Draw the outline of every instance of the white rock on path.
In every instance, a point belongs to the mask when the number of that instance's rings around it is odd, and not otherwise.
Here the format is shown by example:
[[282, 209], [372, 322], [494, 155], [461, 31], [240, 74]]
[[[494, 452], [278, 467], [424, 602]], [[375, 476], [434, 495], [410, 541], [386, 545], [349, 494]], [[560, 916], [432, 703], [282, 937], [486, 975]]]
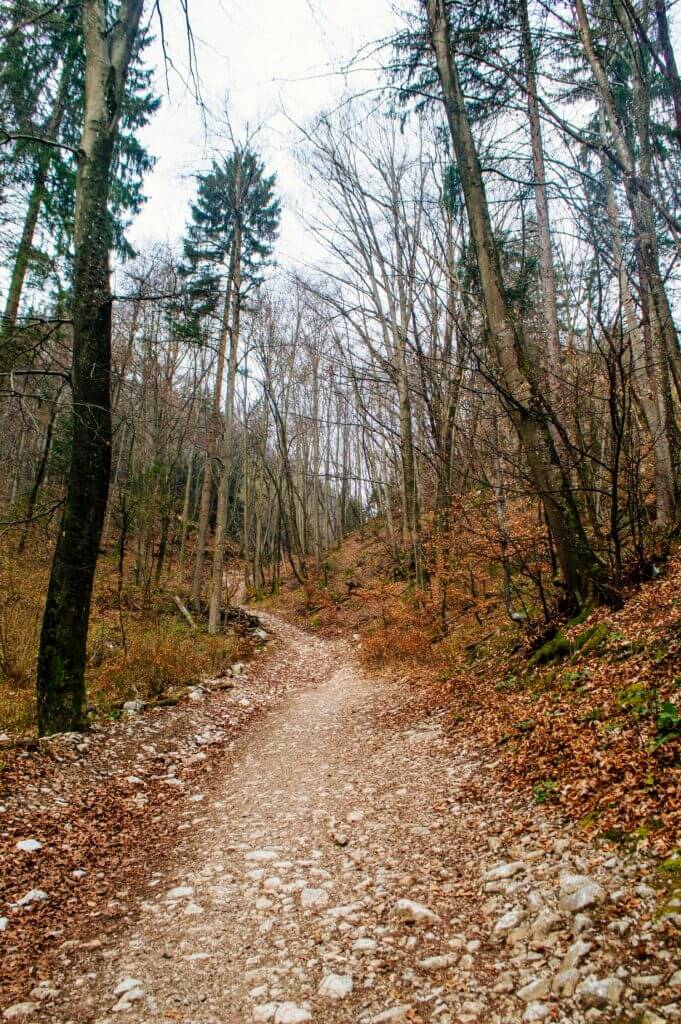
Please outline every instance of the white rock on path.
[[561, 893], [560, 906], [562, 910], [572, 913], [581, 911], [604, 901], [606, 894], [602, 887], [588, 876], [574, 874], [570, 872], [563, 872], [560, 877], [560, 885]]
[[18, 901], [17, 906], [25, 906], [33, 902], [43, 901], [48, 899], [48, 893], [39, 889], [32, 889], [23, 897]]
[[400, 1021], [405, 1019], [411, 1008], [411, 1004], [403, 1004], [386, 1010], [371, 1018], [370, 1024], [384, 1024], [384, 1022]]
[[494, 934], [502, 934], [511, 931], [520, 925], [524, 920], [527, 915], [525, 911], [520, 908], [516, 908], [507, 912], [498, 919], [494, 926]]
[[117, 1003], [112, 1008], [112, 1012], [116, 1013], [121, 1012], [126, 1012], [131, 1009], [132, 1003], [143, 998], [145, 994], [144, 990], [140, 988], [131, 990], [121, 997]]
[[521, 872], [526, 871], [526, 865], [518, 861], [509, 863], [502, 863], [489, 870], [484, 877], [485, 882], [492, 882], [511, 878]]
[[11, 1005], [3, 1011], [3, 1020], [18, 1020], [28, 1016], [38, 1009], [38, 1004], [27, 1001]]
[[518, 998], [527, 1003], [535, 1002], [546, 998], [549, 994], [549, 985], [547, 979], [537, 978], [531, 981], [518, 990], [516, 994]]
[[580, 962], [591, 950], [592, 944], [584, 941], [578, 940], [569, 947], [560, 966], [559, 971], [563, 972], [573, 968], [577, 967]]
[[576, 994], [580, 1003], [588, 1008], [605, 1008], [619, 1005], [624, 988], [622, 981], [615, 977], [609, 977], [602, 979], [589, 979], [582, 982], [577, 987]]
[[25, 852], [36, 852], [42, 848], [43, 844], [39, 841], [30, 837], [29, 839], [22, 840], [16, 843], [16, 849]]
[[318, 995], [334, 1000], [339, 1000], [344, 998], [352, 992], [353, 986], [351, 975], [328, 974], [322, 981], [319, 986], [318, 991]]
[[292, 1002], [282, 1002], [276, 1009], [274, 1020], [275, 1024], [302, 1024], [312, 1019], [310, 1012], [306, 1009]]
[[440, 920], [439, 916], [426, 906], [417, 902], [404, 898], [397, 900], [394, 909], [395, 914], [403, 920], [412, 923], [423, 923], [436, 922]]
[[426, 958], [419, 961], [419, 967], [427, 971], [436, 971], [448, 968], [456, 962], [455, 957], [448, 955], [437, 955]]
[[245, 859], [252, 862], [263, 863], [280, 859], [279, 858], [279, 854], [272, 850], [262, 849], [246, 852]]
[[279, 1004], [275, 1002], [270, 1002], [257, 1005], [253, 1008], [253, 1017], [256, 1022], [268, 1022], [274, 1019]]
[[7, 928], [9, 923], [9, 919], [6, 917], [0, 917], [0, 932], [5, 931]]
[[552, 993], [563, 998], [568, 998], [573, 995], [580, 980], [580, 972], [575, 968], [568, 969], [559, 971], [555, 976], [552, 983]]
[[360, 937], [354, 942], [352, 947], [353, 951], [361, 953], [370, 953], [375, 951], [377, 947], [376, 941], [370, 938]]
[[531, 1022], [543, 1020], [549, 1016], [550, 1010], [547, 1004], [537, 1001], [528, 1004], [522, 1019], [525, 1022]]
[[302, 908], [310, 908], [318, 906], [325, 906], [329, 901], [329, 895], [327, 891], [323, 889], [306, 887], [301, 891], [300, 900]]
[[142, 982], [138, 979], [130, 977], [126, 977], [119, 982], [113, 991], [113, 996], [122, 996], [136, 989], [142, 988]]
[[190, 886], [178, 886], [168, 891], [167, 895], [167, 899], [174, 900], [192, 897], [194, 894], [194, 887]]

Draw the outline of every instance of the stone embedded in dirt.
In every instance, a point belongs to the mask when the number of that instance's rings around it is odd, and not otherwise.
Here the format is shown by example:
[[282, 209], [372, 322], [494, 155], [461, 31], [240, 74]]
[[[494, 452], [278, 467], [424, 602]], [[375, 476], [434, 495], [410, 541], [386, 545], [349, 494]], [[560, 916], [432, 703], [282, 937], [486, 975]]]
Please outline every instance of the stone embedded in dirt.
[[391, 1008], [384, 1011], [375, 1016], [370, 1019], [370, 1024], [385, 1024], [385, 1022], [401, 1021], [406, 1019], [411, 1009], [411, 1004], [403, 1004]]
[[9, 919], [6, 917], [0, 917], [0, 932], [4, 931], [6, 930], [9, 923]]
[[560, 878], [560, 887], [561, 891], [560, 908], [568, 912], [573, 913], [581, 911], [604, 901], [606, 894], [602, 887], [592, 879], [584, 875], [577, 875], [570, 872], [562, 872]]
[[276, 1013], [279, 1004], [274, 1001], [254, 1006], [253, 1011], [253, 1017], [255, 1022], [267, 1022], [272, 1021]]
[[622, 981], [615, 977], [607, 977], [603, 979], [588, 979], [582, 982], [577, 986], [576, 993], [579, 1002], [587, 1008], [605, 1008], [619, 1005], [624, 988]]
[[126, 1012], [131, 1009], [131, 1004], [143, 998], [145, 994], [144, 988], [134, 988], [124, 994], [112, 1008], [112, 1012], [117, 1013], [122, 1012]]
[[532, 1022], [546, 1019], [550, 1013], [550, 1009], [548, 1005], [539, 1001], [535, 1001], [528, 1004], [522, 1018], [524, 1022]]
[[138, 979], [130, 977], [126, 977], [119, 982], [113, 991], [113, 996], [122, 996], [134, 990], [142, 987], [142, 982]]
[[36, 852], [41, 849], [42, 849], [43, 845], [40, 841], [30, 838], [31, 839], [22, 840], [16, 843], [16, 849], [25, 852]]
[[57, 990], [49, 979], [41, 982], [31, 990], [30, 997], [40, 1002], [53, 999], [57, 994]]
[[13, 1004], [4, 1010], [3, 1015], [3, 1020], [19, 1020], [32, 1014], [39, 1008], [37, 1003], [25, 1001], [24, 1002]]
[[582, 913], [576, 913], [573, 920], [572, 931], [575, 936], [580, 934], [584, 931], [588, 930], [593, 926], [593, 921], [590, 915]]
[[375, 951], [377, 947], [376, 941], [370, 938], [360, 937], [354, 942], [352, 947], [353, 951], [361, 953], [371, 953]]
[[322, 981], [319, 986], [318, 991], [319, 995], [334, 1000], [339, 1000], [344, 998], [352, 992], [353, 986], [351, 975], [328, 974]]
[[317, 888], [306, 887], [301, 891], [300, 898], [301, 907], [308, 909], [317, 906], [325, 906], [329, 901], [329, 895], [326, 890]]
[[240, 662], [236, 662], [231, 667], [231, 671], [233, 675], [237, 677], [242, 675], [244, 670], [244, 664]]
[[663, 984], [664, 980], [663, 975], [632, 975], [630, 979], [630, 983], [635, 990], [639, 991], [649, 991], [658, 988]]
[[518, 998], [527, 1003], [538, 1001], [547, 998], [549, 994], [549, 985], [547, 980], [542, 978], [535, 978], [518, 990], [516, 994]]
[[190, 886], [178, 886], [168, 891], [166, 899], [174, 900], [192, 897], [194, 894], [194, 887]]
[[450, 955], [438, 955], [426, 958], [419, 961], [419, 967], [427, 971], [436, 971], [445, 969], [451, 966], [456, 962], [456, 958]]
[[526, 866], [523, 862], [515, 861], [517, 862], [503, 863], [498, 865], [486, 872], [484, 879], [487, 882], [493, 882], [512, 878], [516, 875], [527, 870]]
[[267, 641], [268, 637], [268, 633], [264, 629], [260, 628], [256, 628], [253, 632], [253, 636], [257, 639], [263, 642]]
[[[666, 1019], [649, 1010], [646, 1010], [640, 1019], [642, 1024], [667, 1024]], [[673, 1019], [673, 1018], [670, 1014], [670, 1018]]]
[[397, 916], [408, 923], [423, 923], [436, 922], [440, 920], [439, 916], [429, 908], [423, 904], [404, 898], [400, 898], [395, 905], [394, 911]]
[[585, 958], [592, 948], [592, 944], [584, 941], [578, 940], [569, 947], [564, 957], [559, 969], [562, 972], [578, 966], [581, 960]]
[[521, 908], [515, 908], [502, 915], [496, 922], [493, 929], [495, 934], [506, 934], [519, 926], [525, 919], [527, 915], [525, 910]]
[[309, 1010], [299, 1006], [292, 1002], [282, 1002], [277, 1008], [274, 1019], [275, 1024], [302, 1024], [312, 1019]]
[[124, 702], [122, 710], [129, 714], [136, 714], [142, 710], [144, 706], [144, 702], [138, 699]]
[[510, 993], [514, 991], [515, 987], [513, 975], [509, 970], [499, 975], [496, 983], [493, 988], [493, 991], [502, 994]]
[[279, 854], [272, 850], [264, 849], [259, 849], [257, 850], [251, 851], [245, 854], [245, 859], [252, 862], [267, 862], [277, 860], [279, 859]]
[[564, 998], [568, 998], [573, 995], [580, 980], [580, 973], [575, 967], [560, 971], [555, 976], [552, 983], [552, 993], [557, 996]]
[[38, 902], [46, 900], [49, 898], [46, 891], [38, 889], [31, 889], [17, 902], [16, 906], [26, 906], [34, 902]]
[[557, 913], [547, 910], [542, 910], [537, 917], [532, 927], [531, 939], [533, 946], [542, 948], [546, 946], [552, 945], [556, 942], [558, 937], [556, 933], [563, 927], [563, 918]]

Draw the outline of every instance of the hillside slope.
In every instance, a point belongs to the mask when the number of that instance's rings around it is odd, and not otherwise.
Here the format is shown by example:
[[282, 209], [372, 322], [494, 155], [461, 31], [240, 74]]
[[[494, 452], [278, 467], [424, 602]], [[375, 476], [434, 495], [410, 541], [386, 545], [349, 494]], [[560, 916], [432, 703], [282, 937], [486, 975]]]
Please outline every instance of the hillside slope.
[[277, 599], [277, 605], [315, 631], [352, 634], [365, 660], [420, 685], [424, 700], [445, 711], [450, 734], [474, 735], [485, 745], [496, 747], [508, 785], [531, 790], [537, 803], [549, 804], [590, 830], [622, 843], [641, 845], [662, 857], [670, 857], [681, 841], [681, 556], [669, 560], [655, 581], [630, 590], [622, 610], [595, 609], [590, 616], [561, 628], [531, 628], [511, 622], [503, 606], [482, 586], [471, 600], [456, 605], [444, 626], [432, 596], [421, 598], [403, 581], [392, 578], [380, 528], [350, 536], [321, 572], [303, 588], [290, 584]]

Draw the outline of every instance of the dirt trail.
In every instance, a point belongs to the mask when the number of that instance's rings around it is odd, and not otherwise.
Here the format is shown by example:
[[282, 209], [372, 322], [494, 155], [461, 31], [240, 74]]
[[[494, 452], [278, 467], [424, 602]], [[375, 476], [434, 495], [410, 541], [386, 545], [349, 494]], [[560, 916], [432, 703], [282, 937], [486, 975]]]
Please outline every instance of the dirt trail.
[[[208, 771], [177, 799], [184, 837], [170, 863], [149, 863], [146, 889], [139, 893], [133, 924], [117, 934], [93, 934], [90, 941], [62, 950], [60, 970], [30, 994], [13, 1019], [67, 1022], [155, 1021], [212, 1024], [399, 1021], [481, 1022], [681, 1019], [673, 985], [676, 932], [673, 917], [653, 921], [656, 893], [641, 882], [645, 866], [586, 845], [525, 801], [502, 793], [492, 756], [466, 747], [452, 748], [443, 733], [440, 714], [418, 713], [406, 686], [370, 676], [357, 668], [347, 645], [314, 638], [281, 621], [270, 619], [280, 641], [265, 658], [268, 671], [295, 672], [305, 684], [236, 741], [229, 770], [218, 779]], [[248, 667], [253, 683], [262, 666]]]

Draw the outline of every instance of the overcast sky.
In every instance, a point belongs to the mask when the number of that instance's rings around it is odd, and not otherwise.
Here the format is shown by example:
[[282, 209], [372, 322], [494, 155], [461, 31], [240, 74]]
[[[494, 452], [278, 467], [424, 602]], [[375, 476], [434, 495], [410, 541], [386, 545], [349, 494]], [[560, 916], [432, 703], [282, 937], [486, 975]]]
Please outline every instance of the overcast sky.
[[157, 88], [164, 101], [143, 135], [143, 141], [158, 163], [147, 179], [145, 189], [149, 199], [132, 228], [131, 239], [137, 248], [156, 241], [175, 241], [182, 236], [194, 187], [193, 175], [209, 162], [212, 147], [219, 144], [217, 121], [226, 99], [234, 131], [263, 124], [257, 142], [269, 169], [277, 172], [279, 191], [284, 207], [278, 257], [283, 264], [304, 262], [311, 251], [296, 212], [305, 205], [305, 191], [292, 153], [300, 137], [293, 122], [306, 124], [322, 109], [334, 105], [346, 92], [370, 88], [376, 83], [375, 62], [369, 55], [361, 63], [365, 70], [345, 75], [340, 72], [362, 48], [392, 32], [397, 22], [390, 0], [189, 0], [192, 28], [195, 36], [202, 95], [208, 110], [209, 136], [205, 132], [201, 111], [182, 81], [187, 69], [186, 39], [179, 0], [161, 0], [168, 52], [179, 73], [169, 72], [169, 95], [165, 80], [157, 17], [151, 21], [156, 40], [147, 57], [157, 71]]

